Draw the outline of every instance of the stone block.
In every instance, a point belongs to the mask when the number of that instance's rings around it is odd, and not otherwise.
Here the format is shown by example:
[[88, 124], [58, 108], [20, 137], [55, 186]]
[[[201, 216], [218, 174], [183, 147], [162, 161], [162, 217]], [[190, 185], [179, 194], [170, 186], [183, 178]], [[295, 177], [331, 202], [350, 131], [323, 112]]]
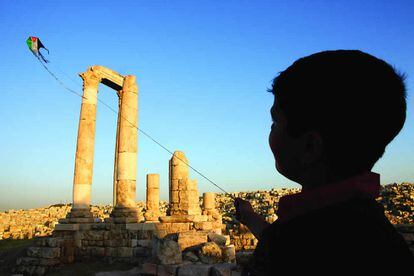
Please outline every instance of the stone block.
[[176, 242], [172, 240], [168, 239], [158, 239], [154, 241], [154, 245], [153, 250], [152, 252], [154, 257], [155, 257], [159, 264], [177, 264], [182, 262], [182, 255], [180, 245]]
[[64, 242], [65, 241], [61, 238], [57, 238], [51, 237], [50, 238], [46, 238], [46, 242], [47, 246], [52, 247], [61, 247], [61, 246]]
[[133, 249], [133, 256], [136, 257], [147, 257], [151, 255], [151, 250], [150, 248], [142, 247], [136, 247], [134, 248]]
[[200, 230], [209, 230], [213, 229], [213, 225], [212, 222], [208, 222], [208, 221], [206, 222], [198, 222], [194, 223], [194, 225], [195, 229]]
[[106, 230], [108, 225], [106, 224], [108, 223], [95, 223], [91, 225], [91, 229], [94, 230]]
[[144, 215], [145, 221], [150, 222], [160, 221], [159, 220], [159, 212], [157, 211], [147, 211]]
[[159, 238], [163, 238], [169, 234], [170, 233], [166, 230], [157, 230], [155, 234], [155, 236]]
[[233, 245], [229, 245], [223, 248], [222, 249], [222, 253], [223, 261], [229, 263], [235, 263], [236, 261], [236, 253], [235, 246]]
[[146, 248], [152, 248], [152, 241], [150, 240], [144, 239], [146, 240], [137, 240], [137, 246], [143, 247]]
[[177, 241], [180, 246], [182, 250], [184, 250], [189, 247], [200, 245], [207, 242], [207, 234], [205, 233], [193, 231], [186, 231], [188, 232], [183, 232], [178, 234], [178, 238]]
[[42, 248], [40, 257], [43, 258], [50, 259], [55, 258], [59, 258], [60, 256], [60, 248], [52, 248], [44, 247], [46, 248]]
[[126, 224], [126, 229], [132, 231], [154, 231], [157, 229], [156, 226], [159, 223], [155, 222], [152, 222], [148, 223], [130, 223]]
[[189, 179], [187, 183], [187, 190], [191, 191], [195, 191], [197, 195], [196, 195], [198, 199], [198, 196], [197, 181], [198, 180], [191, 180]]
[[160, 276], [175, 276], [179, 267], [179, 265], [157, 265], [157, 275]]
[[68, 240], [64, 242], [64, 246], [61, 249], [61, 255], [60, 259], [62, 263], [67, 264], [72, 263], [74, 262], [75, 252], [76, 248], [73, 241], [69, 240]]
[[47, 266], [55, 266], [59, 264], [60, 263], [59, 259], [50, 259], [42, 258], [26, 257], [22, 257], [17, 259], [16, 264], [19, 266], [27, 266], [31, 265], [36, 266], [36, 265]]
[[105, 255], [105, 249], [104, 247], [90, 246], [92, 247], [87, 247], [87, 254], [92, 257], [104, 257]]
[[79, 224], [57, 224], [55, 227], [54, 231], [78, 231], [79, 229]]
[[190, 218], [192, 222], [203, 222], [207, 221], [208, 217], [209, 216], [204, 215], [200, 215], [196, 214], [197, 215], [189, 215], [189, 219]]
[[178, 203], [180, 200], [179, 195], [179, 191], [177, 190], [172, 190], [171, 193], [171, 197], [170, 199], [171, 203]]
[[238, 267], [234, 264], [227, 263], [223, 263], [221, 264], [217, 264], [211, 267], [210, 276], [230, 276], [232, 275], [232, 271], [233, 271]]
[[139, 239], [150, 239], [154, 236], [155, 232], [156, 231], [144, 231], [140, 230], [142, 231], [137, 231], [136, 234], [136, 238]]
[[198, 206], [191, 207], [191, 205], [188, 210], [185, 212], [189, 215], [200, 215], [201, 213], [201, 208]]
[[241, 266], [245, 266], [248, 265], [250, 259], [253, 253], [254, 252], [246, 251], [240, 251], [236, 253], [236, 260], [237, 264]]
[[142, 265], [142, 274], [145, 275], [157, 275], [157, 264], [151, 263], [145, 263], [143, 264]]
[[87, 240], [97, 241], [101, 241], [104, 240], [104, 231], [95, 230], [91, 230], [83, 233], [83, 238]]
[[184, 260], [189, 260], [187, 261], [195, 262], [199, 261], [199, 260], [198, 256], [193, 252], [191, 251], [187, 251], [183, 253], [183, 256]]
[[178, 185], [179, 181], [176, 179], [172, 179], [170, 183], [171, 183], [170, 186], [171, 184], [170, 189], [172, 191], [178, 191], [179, 189], [179, 183]]
[[108, 257], [117, 257], [117, 251], [116, 249], [118, 248], [112, 247], [106, 247], [105, 250], [105, 256]]
[[178, 190], [181, 191], [187, 191], [187, 184], [189, 179], [187, 178], [183, 178], [185, 179], [179, 179], [178, 182]]
[[204, 244], [199, 251], [199, 255], [200, 259], [203, 263], [210, 264], [218, 263], [221, 262], [222, 258], [222, 251], [220, 247], [216, 243], [212, 242], [207, 242], [209, 243]]
[[208, 236], [208, 240], [213, 242], [220, 246], [225, 246], [225, 245], [230, 243], [230, 237], [228, 236], [221, 235], [214, 233], [209, 233]]
[[177, 275], [180, 276], [191, 276], [195, 275], [200, 276], [209, 276], [211, 265], [199, 264], [191, 264], [187, 265], [179, 266]]
[[130, 241], [126, 239], [109, 239], [104, 241], [104, 246], [107, 247], [116, 247], [129, 246]]
[[43, 247], [30, 247], [28, 248], [27, 249], [27, 256], [32, 257], [41, 257], [41, 252]]
[[180, 232], [189, 231], [190, 229], [190, 223], [173, 223], [172, 225], [171, 223], [170, 232], [172, 233], [176, 233]]

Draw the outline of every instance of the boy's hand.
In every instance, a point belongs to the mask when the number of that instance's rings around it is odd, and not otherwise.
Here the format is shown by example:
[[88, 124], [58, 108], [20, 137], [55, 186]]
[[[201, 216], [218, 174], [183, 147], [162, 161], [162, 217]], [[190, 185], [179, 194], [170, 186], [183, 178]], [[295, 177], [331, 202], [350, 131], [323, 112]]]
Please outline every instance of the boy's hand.
[[250, 203], [247, 201], [240, 198], [236, 198], [234, 201], [234, 203], [236, 211], [236, 218], [243, 224], [248, 225], [249, 218], [255, 213]]

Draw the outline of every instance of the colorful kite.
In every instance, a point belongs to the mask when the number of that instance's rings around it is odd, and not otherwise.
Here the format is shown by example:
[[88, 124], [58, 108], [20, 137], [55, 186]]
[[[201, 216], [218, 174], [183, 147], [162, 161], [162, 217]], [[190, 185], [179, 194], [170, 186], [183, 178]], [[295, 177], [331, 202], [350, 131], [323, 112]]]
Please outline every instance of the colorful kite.
[[26, 41], [27, 44], [32, 53], [38, 58], [40, 57], [45, 63], [48, 63], [49, 61], [45, 59], [43, 55], [39, 52], [40, 48], [44, 48], [48, 53], [49, 55], [49, 50], [46, 48], [44, 46], [40, 40], [36, 37], [32, 36], [30, 36]]

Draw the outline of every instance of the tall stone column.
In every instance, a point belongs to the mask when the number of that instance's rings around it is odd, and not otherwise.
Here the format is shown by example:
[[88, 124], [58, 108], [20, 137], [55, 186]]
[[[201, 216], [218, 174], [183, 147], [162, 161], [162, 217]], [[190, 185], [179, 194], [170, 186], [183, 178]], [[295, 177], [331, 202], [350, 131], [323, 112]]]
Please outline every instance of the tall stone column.
[[117, 218], [125, 218], [124, 220], [120, 219], [114, 222], [133, 222], [139, 220], [139, 215], [137, 211], [135, 199], [136, 193], [137, 158], [137, 149], [138, 93], [135, 76], [130, 75], [125, 77], [122, 89], [120, 94], [121, 100], [120, 112], [119, 133], [116, 173], [116, 205], [111, 216]]
[[[67, 216], [70, 218], [84, 218], [83, 221], [88, 223], [92, 216], [90, 210], [91, 188], [92, 184], [93, 168], [95, 133], [96, 116], [97, 100], [98, 86], [101, 81], [100, 76], [89, 68], [85, 73], [80, 74], [83, 80], [83, 96], [78, 130], [77, 145], [75, 160], [75, 165], [73, 187], [73, 203], [71, 213]], [[82, 220], [78, 220], [75, 222], [82, 222]]]
[[148, 221], [158, 221], [159, 215], [160, 215], [159, 208], [159, 174], [147, 174], [146, 201], [146, 206], [145, 219]]
[[[119, 138], [119, 132], [120, 116], [120, 112], [118, 112], [117, 121], [116, 139], [115, 148], [114, 164], [113, 181], [113, 205], [115, 208], [116, 204], [116, 195], [117, 187], [116, 189], [117, 181], [117, 174], [118, 158]], [[117, 91], [118, 99], [119, 97], [118, 104], [118, 110], [120, 110], [121, 106], [121, 98], [120, 96], [121, 92], [119, 91]]]

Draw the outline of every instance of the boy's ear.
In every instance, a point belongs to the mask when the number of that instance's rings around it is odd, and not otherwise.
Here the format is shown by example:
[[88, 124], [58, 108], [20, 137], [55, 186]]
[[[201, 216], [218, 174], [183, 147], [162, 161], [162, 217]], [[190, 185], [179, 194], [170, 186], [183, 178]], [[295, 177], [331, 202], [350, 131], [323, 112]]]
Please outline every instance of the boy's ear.
[[304, 134], [303, 138], [304, 146], [304, 153], [302, 157], [302, 161], [303, 165], [310, 165], [315, 163], [322, 159], [324, 155], [324, 147], [323, 138], [319, 132], [315, 131], [309, 131]]

